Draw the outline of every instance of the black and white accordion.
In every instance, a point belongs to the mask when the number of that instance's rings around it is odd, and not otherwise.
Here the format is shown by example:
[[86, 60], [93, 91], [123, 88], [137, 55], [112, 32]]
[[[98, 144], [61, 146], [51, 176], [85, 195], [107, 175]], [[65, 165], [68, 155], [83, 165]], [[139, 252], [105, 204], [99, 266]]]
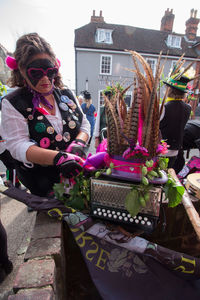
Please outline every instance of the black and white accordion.
[[162, 200], [162, 187], [157, 185], [152, 186], [149, 191], [150, 193], [150, 198], [147, 203], [146, 207], [142, 207], [139, 213], [134, 217], [132, 217], [125, 207], [125, 199], [127, 194], [132, 190], [133, 186], [138, 189], [140, 188], [139, 184], [115, 180], [112, 180], [91, 178], [91, 210], [90, 214], [92, 217], [121, 224], [128, 225], [128, 227], [144, 230], [146, 232], [152, 232], [155, 228], [159, 219], [160, 211], [160, 207]]

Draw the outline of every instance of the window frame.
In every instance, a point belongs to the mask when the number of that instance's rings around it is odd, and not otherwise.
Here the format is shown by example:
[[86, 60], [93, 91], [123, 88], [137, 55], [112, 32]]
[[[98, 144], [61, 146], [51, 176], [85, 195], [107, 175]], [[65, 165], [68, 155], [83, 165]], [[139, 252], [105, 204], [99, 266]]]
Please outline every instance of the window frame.
[[[96, 32], [96, 42], [98, 43], [113, 44], [112, 35], [112, 31], [114, 31], [110, 29], [98, 28]], [[107, 39], [107, 34], [109, 34], [109, 39]], [[101, 36], [102, 34], [102, 38]]]
[[[148, 57], [149, 58], [146, 58], [147, 63], [148, 63], [152, 70], [154, 76], [155, 76], [156, 71], [157, 59]], [[154, 62], [154, 68], [152, 69], [152, 64], [149, 63], [149, 60]]]
[[[100, 73], [98, 74], [103, 75], [112, 75], [112, 55], [102, 54], [101, 53], [100, 60]], [[110, 72], [108, 73], [103, 73], [102, 70], [102, 65], [103, 57], [110, 57]]]
[[181, 44], [182, 38], [181, 36], [173, 35], [174, 34], [169, 34], [167, 40], [167, 46], [174, 48], [178, 48], [179, 49], [181, 48]]

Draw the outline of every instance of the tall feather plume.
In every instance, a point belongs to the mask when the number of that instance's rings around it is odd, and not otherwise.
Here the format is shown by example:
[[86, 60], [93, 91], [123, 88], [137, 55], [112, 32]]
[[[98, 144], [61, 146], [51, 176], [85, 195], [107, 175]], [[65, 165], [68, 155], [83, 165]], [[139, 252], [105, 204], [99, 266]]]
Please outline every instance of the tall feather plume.
[[159, 102], [157, 98], [157, 87], [160, 79], [159, 75], [161, 74], [160, 67], [161, 53], [160, 53], [157, 64], [155, 80], [153, 85], [152, 90], [148, 111], [147, 117], [145, 119], [143, 135], [143, 145], [148, 151], [151, 156], [155, 154], [158, 142], [159, 132]]

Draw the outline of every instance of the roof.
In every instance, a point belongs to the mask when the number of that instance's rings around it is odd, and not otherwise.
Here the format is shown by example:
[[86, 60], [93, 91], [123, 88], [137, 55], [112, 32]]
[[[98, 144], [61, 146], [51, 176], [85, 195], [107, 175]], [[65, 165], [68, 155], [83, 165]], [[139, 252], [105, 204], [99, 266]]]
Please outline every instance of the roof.
[[[74, 46], [77, 48], [82, 48], [106, 50], [124, 51], [124, 49], [136, 51], [142, 53], [146, 53], [159, 54], [161, 50], [163, 55], [167, 54], [173, 56], [179, 56], [185, 53], [185, 57], [197, 58], [197, 55], [192, 47], [193, 44], [185, 39], [183, 34], [171, 33], [182, 37], [182, 49], [168, 47], [166, 43], [169, 33], [164, 31], [148, 29], [141, 28], [124, 25], [120, 25], [103, 23], [96, 23], [92, 22], [88, 24], [75, 30], [75, 41]], [[109, 29], [113, 30], [112, 36], [113, 40], [113, 44], [99, 43], [95, 42], [95, 33], [98, 28]], [[200, 43], [200, 37], [197, 37], [196, 43]]]

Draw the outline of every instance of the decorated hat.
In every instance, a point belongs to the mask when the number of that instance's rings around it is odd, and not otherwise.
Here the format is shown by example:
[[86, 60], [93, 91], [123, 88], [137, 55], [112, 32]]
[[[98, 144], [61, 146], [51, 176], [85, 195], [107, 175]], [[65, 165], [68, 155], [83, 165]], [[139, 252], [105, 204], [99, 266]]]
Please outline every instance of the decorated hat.
[[177, 61], [169, 75], [167, 79], [164, 81], [163, 82], [167, 85], [171, 87], [179, 90], [183, 92], [188, 92], [189, 89], [188, 89], [187, 85], [188, 83], [196, 78], [195, 75], [195, 71], [192, 67], [193, 62], [191, 63], [185, 68], [183, 66], [185, 62], [185, 60], [183, 60], [183, 56], [185, 55], [182, 55], [178, 61]]
[[85, 91], [82, 92], [83, 95], [85, 100], [90, 100], [91, 98], [91, 94], [89, 92], [85, 90]]

